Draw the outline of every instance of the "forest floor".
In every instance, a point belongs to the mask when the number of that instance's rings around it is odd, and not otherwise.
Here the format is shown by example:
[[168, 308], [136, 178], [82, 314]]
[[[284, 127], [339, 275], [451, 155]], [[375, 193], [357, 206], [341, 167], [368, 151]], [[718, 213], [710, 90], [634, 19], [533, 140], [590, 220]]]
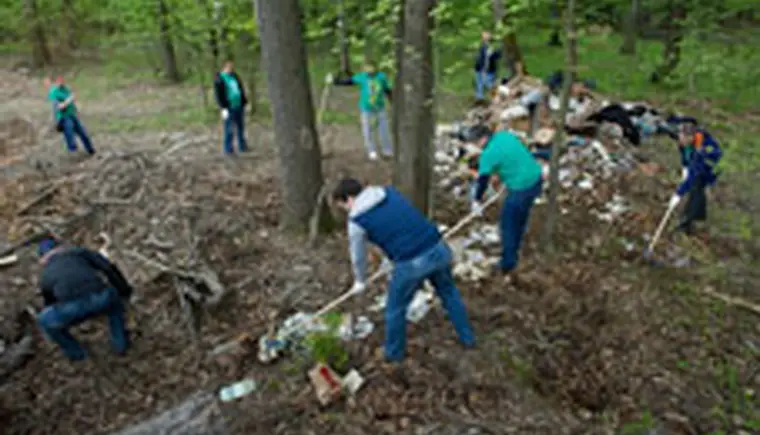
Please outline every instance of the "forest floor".
[[[279, 233], [277, 171], [271, 130], [267, 123], [249, 125], [250, 153], [236, 160], [221, 157], [218, 125], [170, 117], [199, 98], [190, 87], [169, 87], [140, 82], [118, 83], [90, 75], [79, 93], [82, 116], [101, 155], [89, 160], [69, 157], [49, 123], [50, 112], [39, 80], [5, 70], [0, 77], [0, 120], [7, 129], [0, 146], [4, 177], [0, 207], [9, 242], [19, 240], [39, 225], [57, 228], [74, 213], [87, 214], [61, 232], [75, 242], [98, 247], [98, 235], [105, 231], [113, 241], [112, 254], [135, 284], [140, 297], [129, 312], [134, 345], [125, 358], [110, 355], [105, 322], [88, 322], [74, 332], [91, 348], [93, 359], [70, 364], [52, 344], [39, 341], [30, 362], [1, 380], [2, 424], [7, 434], [111, 433], [152, 417], [194, 395], [249, 376], [259, 382], [257, 391], [233, 404], [212, 403], [202, 418], [220, 422], [229, 433], [353, 434], [572, 433], [752, 433], [760, 423], [760, 326], [755, 315], [703, 294], [705, 288], [756, 301], [760, 251], [752, 224], [728, 225], [728, 214], [717, 210], [705, 244], [667, 235], [662, 246], [679, 246], [689, 252], [692, 268], [657, 268], [640, 260], [641, 245], [632, 252], [625, 244], [654, 229], [675, 183], [676, 171], [653, 179], [635, 170], [589, 194], [571, 194], [558, 225], [558, 256], [541, 259], [536, 249], [545, 215], [544, 207], [537, 205], [523, 253], [522, 282], [516, 287], [495, 279], [459, 285], [480, 341], [477, 349], [465, 355], [439, 307], [409, 328], [408, 389], [377, 368], [375, 353], [381, 343], [381, 319], [373, 318], [378, 327], [368, 339], [347, 344], [351, 362], [369, 381], [354, 400], [321, 409], [307, 385], [308, 362], [290, 357], [268, 367], [256, 363], [255, 352], [226, 366], [206, 357], [210, 349], [243, 331], [257, 337], [266, 331], [272, 312], [314, 311], [350, 286], [350, 269], [343, 232], [320, 240], [315, 248], [305, 248], [304, 240]], [[187, 331], [172, 283], [156, 275], [135, 253], [170, 265], [209, 265], [233, 294], [205, 316], [197, 340]], [[366, 162], [357, 125], [328, 125], [323, 141], [332, 154], [323, 166], [330, 182], [340, 173], [352, 173], [376, 184], [389, 181], [390, 164]], [[16, 265], [0, 270], [0, 318], [4, 340], [17, 334], [10, 319], [20, 307], [35, 300], [37, 266], [30, 248]], [[607, 201], [614, 192], [632, 199], [635, 210], [623, 222], [599, 225], [589, 210]], [[758, 209], [742, 192], [721, 187], [715, 207], [750, 216]], [[436, 221], [451, 224], [467, 211], [467, 203], [436, 191]], [[643, 150], [660, 163], [676, 165], [672, 146], [650, 144]], [[335, 106], [351, 114], [353, 95], [339, 92]], [[30, 201], [54, 184], [56, 191], [33, 205]], [[367, 300], [351, 301], [344, 310], [357, 311]], [[495, 221], [496, 211], [490, 211], [485, 219]], [[713, 116], [706, 109], [695, 116]]]

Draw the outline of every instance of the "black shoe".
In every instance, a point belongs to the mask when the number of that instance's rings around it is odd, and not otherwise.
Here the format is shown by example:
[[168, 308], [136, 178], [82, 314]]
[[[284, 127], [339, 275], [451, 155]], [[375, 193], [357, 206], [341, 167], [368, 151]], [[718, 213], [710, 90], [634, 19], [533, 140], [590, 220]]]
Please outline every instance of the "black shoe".
[[689, 236], [693, 236], [694, 232], [693, 223], [689, 221], [683, 221], [675, 228], [675, 232], [682, 232], [687, 235]]

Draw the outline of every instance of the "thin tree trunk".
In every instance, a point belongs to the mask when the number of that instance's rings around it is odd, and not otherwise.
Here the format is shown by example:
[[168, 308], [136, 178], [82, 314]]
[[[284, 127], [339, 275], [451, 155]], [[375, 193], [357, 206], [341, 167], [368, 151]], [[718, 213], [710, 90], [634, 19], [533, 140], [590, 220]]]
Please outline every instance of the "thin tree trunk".
[[556, 120], [556, 129], [557, 133], [551, 150], [550, 169], [550, 180], [549, 193], [542, 245], [544, 252], [552, 252], [554, 248], [553, 243], [553, 236], [559, 214], [557, 199], [560, 187], [559, 178], [559, 167], [560, 155], [565, 144], [565, 134], [564, 129], [566, 116], [568, 112], [569, 102], [572, 85], [575, 79], [577, 70], [577, 35], [575, 29], [575, 0], [567, 0], [567, 6], [565, 20], [567, 44], [566, 61], [562, 87], [560, 110]]
[[212, 4], [208, 2], [211, 0], [197, 0], [205, 15], [208, 37], [207, 43], [213, 64], [212, 71], [215, 72], [220, 65], [220, 51], [219, 34], [217, 24], [221, 17], [222, 9], [221, 5], [212, 0]]
[[257, 74], [259, 54], [257, 37], [254, 33], [245, 31], [241, 37], [242, 46], [241, 49], [245, 63], [245, 74], [246, 90], [249, 103], [249, 113], [254, 116], [257, 112], [258, 106], [258, 97]]
[[271, 102], [280, 169], [279, 176], [283, 194], [282, 224], [286, 229], [303, 232], [307, 230], [320, 191], [324, 183], [322, 171], [320, 144], [315, 125], [313, 104], [302, 25], [299, 0], [255, 0], [257, 22], [268, 86], [269, 98]]
[[[400, 134], [400, 117], [403, 112], [403, 96], [404, 90], [401, 85], [403, 76], [404, 38], [404, 28], [406, 0], [398, 0], [400, 5], [396, 26], [395, 56], [396, 72], [392, 94], [393, 94], [392, 109], [392, 135], [394, 154], [394, 163], [398, 165]], [[394, 173], [394, 185], [400, 181], [396, 179]]]
[[658, 83], [662, 81], [675, 71], [680, 62], [681, 54], [681, 43], [684, 37], [684, 32], [683, 21], [686, 17], [686, 9], [682, 6], [678, 0], [674, 0], [669, 3], [669, 18], [667, 22], [667, 32], [663, 52], [663, 58], [661, 63], [652, 75], [650, 79], [652, 83]]
[[503, 36], [503, 56], [507, 70], [515, 74], [516, 70], [515, 66], [518, 62], [522, 64], [523, 70], [527, 73], [527, 67], [524, 62], [523, 56], [518, 43], [515, 30], [503, 0], [493, 0], [492, 5], [495, 19], [497, 24], [501, 23], [506, 30]]
[[338, 31], [340, 50], [340, 73], [345, 77], [351, 77], [351, 72], [350, 47], [348, 39], [347, 30], [345, 20], [345, 9], [343, 0], [338, 0], [338, 18], [336, 22]]
[[44, 24], [41, 20], [39, 13], [38, 5], [36, 0], [26, 0], [24, 6], [24, 13], [26, 21], [30, 24], [29, 28], [28, 39], [32, 47], [32, 66], [36, 68], [40, 68], [52, 64], [52, 59], [51, 52], [48, 46]]
[[620, 48], [620, 54], [633, 55], [636, 53], [636, 44], [638, 36], [638, 20], [640, 4], [640, 0], [631, 0], [631, 8], [625, 20], [624, 39], [623, 43]]
[[69, 50], [76, 50], [79, 46], [79, 40], [78, 27], [76, 17], [76, 12], [74, 8], [74, 0], [62, 0], [62, 14], [64, 18], [65, 27], [64, 31], [66, 32], [65, 39], [66, 37], [66, 44]]
[[402, 59], [402, 77], [395, 87], [404, 89], [401, 99], [402, 114], [400, 115], [398, 159], [394, 168], [394, 178], [400, 191], [422, 211], [427, 214], [430, 210], [429, 194], [431, 186], [432, 164], [432, 147], [434, 132], [434, 118], [433, 95], [434, 85], [431, 30], [434, 26], [433, 10], [437, 0], [415, 0], [406, 2], [404, 17], [404, 51]]
[[176, 52], [173, 40], [171, 35], [170, 18], [170, 12], [165, 0], [158, 0], [158, 14], [161, 46], [164, 62], [164, 71], [168, 79], [173, 82], [177, 83], [182, 80], [178, 66]]

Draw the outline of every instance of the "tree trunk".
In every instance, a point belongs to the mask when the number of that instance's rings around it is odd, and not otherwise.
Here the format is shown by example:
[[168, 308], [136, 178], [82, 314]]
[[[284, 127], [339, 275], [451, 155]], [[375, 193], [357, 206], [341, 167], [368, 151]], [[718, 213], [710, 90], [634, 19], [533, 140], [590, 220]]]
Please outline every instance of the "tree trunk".
[[636, 43], [638, 36], [638, 20], [640, 4], [640, 0], [631, 0], [631, 7], [629, 13], [626, 18], [625, 22], [624, 37], [624, 41], [620, 48], [620, 53], [626, 55], [634, 55], [636, 52]]
[[686, 9], [682, 6], [678, 0], [674, 0], [669, 3], [669, 18], [667, 21], [667, 28], [666, 39], [664, 45], [662, 62], [651, 76], [650, 81], [653, 83], [658, 83], [662, 81], [675, 71], [680, 62], [681, 48], [681, 43], [684, 37], [684, 32], [683, 21], [686, 17]]
[[32, 46], [32, 66], [36, 68], [43, 67], [52, 63], [52, 56], [47, 41], [47, 37], [44, 25], [39, 15], [38, 5], [36, 0], [25, 0], [24, 9], [25, 20], [30, 23], [28, 35], [28, 39]]
[[245, 31], [241, 36], [242, 45], [241, 50], [242, 56], [245, 60], [244, 64], [245, 66], [244, 80], [246, 83], [246, 91], [249, 103], [249, 114], [254, 115], [257, 113], [258, 105], [257, 69], [258, 65], [257, 60], [259, 59], [258, 40], [254, 32]]
[[338, 3], [339, 10], [338, 14], [338, 18], [336, 21], [338, 33], [340, 49], [340, 72], [342, 76], [349, 77], [352, 75], [351, 70], [350, 49], [345, 20], [345, 9], [343, 0], [339, 0]]
[[165, 0], [158, 0], [158, 13], [161, 47], [164, 60], [164, 72], [169, 80], [176, 83], [180, 82], [182, 78], [178, 66], [176, 54], [173, 40], [171, 35], [170, 18], [170, 12]]
[[564, 128], [566, 116], [568, 111], [571, 88], [576, 76], [577, 64], [577, 35], [575, 29], [575, 0], [567, 0], [567, 6], [565, 20], [567, 44], [566, 61], [561, 94], [560, 110], [555, 123], [557, 132], [551, 149], [550, 170], [550, 181], [548, 202], [542, 244], [543, 251], [548, 253], [553, 251], [553, 235], [559, 213], [557, 199], [560, 187], [559, 178], [559, 167], [560, 155], [565, 145], [565, 136]]
[[208, 40], [207, 42], [210, 55], [213, 63], [212, 70], [215, 72], [220, 66], [220, 50], [219, 35], [217, 23], [221, 17], [222, 10], [222, 6], [215, 1], [209, 2], [211, 0], [197, 0], [205, 15], [208, 35]]
[[78, 27], [76, 17], [76, 13], [73, 0], [62, 0], [62, 13], [66, 36], [65, 34], [66, 42], [66, 46], [71, 50], [76, 50], [79, 46], [79, 40]]
[[402, 88], [399, 134], [398, 159], [394, 168], [394, 180], [400, 191], [422, 211], [427, 214], [430, 210], [429, 194], [431, 185], [434, 126], [433, 94], [434, 86], [431, 31], [434, 26], [433, 11], [437, 0], [414, 0], [405, 3], [404, 22], [404, 51], [402, 59], [402, 75], [400, 81], [396, 83], [395, 89]]
[[516, 71], [516, 65], [518, 62], [522, 64], [523, 69], [527, 74], [527, 68], [517, 41], [517, 38], [514, 26], [510, 25], [510, 18], [503, 0], [493, 0], [492, 4], [494, 16], [497, 26], [500, 22], [505, 29], [505, 33], [503, 37], [503, 57], [507, 70], [513, 75]]
[[[401, 85], [403, 77], [404, 37], [405, 0], [399, 0], [399, 11], [396, 24], [396, 35], [395, 53], [396, 73], [393, 85], [392, 118], [392, 135], [394, 154], [394, 164], [398, 165], [400, 134], [400, 117], [403, 112], [402, 106], [404, 101], [403, 94], [404, 89]], [[394, 176], [394, 184], [398, 182]]]
[[301, 13], [298, 0], [255, 0], [258, 29], [273, 116], [275, 135], [278, 151], [283, 199], [282, 224], [286, 229], [305, 232], [315, 208], [315, 203], [324, 182], [322, 171], [320, 145], [315, 126], [313, 103], [301, 19]]

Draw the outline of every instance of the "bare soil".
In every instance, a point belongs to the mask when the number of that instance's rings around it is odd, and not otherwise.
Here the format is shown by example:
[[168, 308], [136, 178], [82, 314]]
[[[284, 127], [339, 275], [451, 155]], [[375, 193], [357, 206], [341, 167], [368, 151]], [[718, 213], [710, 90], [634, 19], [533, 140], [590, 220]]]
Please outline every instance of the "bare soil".
[[[55, 346], [36, 337], [33, 356], [24, 365], [0, 379], [0, 420], [7, 434], [111, 433], [152, 417], [194, 395], [249, 376], [260, 383], [257, 392], [233, 404], [209, 403], [196, 431], [171, 433], [210, 433], [207, 421], [217, 421], [227, 433], [338, 434], [619, 433], [622, 427], [642, 433], [749, 433], [758, 408], [760, 325], [752, 314], [703, 294], [704, 287], [758, 301], [756, 274], [729, 268], [755, 248], [753, 244], [710, 234], [694, 242], [667, 236], [662, 251], [688, 252], [691, 268], [658, 268], [641, 260], [642, 233], [653, 232], [673, 186], [662, 177], [652, 178], [634, 170], [590, 192], [570, 191], [564, 194], [555, 257], [540, 257], [536, 249], [545, 216], [544, 206], [536, 206], [523, 254], [520, 281], [516, 286], [495, 278], [460, 285], [480, 341], [477, 349], [467, 353], [460, 349], [440, 307], [409, 329], [408, 387], [377, 364], [383, 320], [375, 317], [378, 327], [368, 339], [349, 343], [350, 363], [370, 380], [356, 398], [321, 409], [307, 383], [308, 362], [293, 357], [265, 367], [256, 362], [255, 349], [223, 364], [207, 355], [213, 347], [245, 331], [256, 338], [266, 331], [274, 312], [279, 321], [295, 310], [314, 311], [350, 286], [350, 269], [343, 232], [319, 240], [312, 249], [302, 237], [283, 234], [277, 229], [280, 203], [271, 131], [264, 125], [250, 125], [255, 147], [249, 154], [235, 160], [221, 158], [216, 130], [150, 133], [140, 137], [98, 134], [98, 123], [88, 125], [101, 152], [93, 159], [72, 159], [63, 152], [57, 134], [47, 131], [47, 107], [34, 92], [13, 93], [0, 87], [0, 112], [11, 129], [0, 144], [0, 157], [23, 155], [20, 161], [6, 164], [0, 206], [9, 244], [46, 228], [76, 243], [97, 247], [104, 232], [111, 241], [110, 252], [140, 293], [128, 316], [134, 346], [124, 358], [110, 354], [105, 322], [88, 322], [75, 331], [93, 354], [87, 362], [69, 363]], [[40, 305], [35, 286], [38, 268], [31, 248], [19, 250], [20, 262], [0, 270], [2, 339], [9, 343], [25, 334], [16, 316], [25, 304]], [[206, 268], [217, 273], [228, 294], [218, 306], [203, 308], [199, 332], [196, 336], [185, 320], [171, 273], [162, 273], [144, 257], [173, 269], [192, 271]], [[389, 181], [390, 164], [366, 162], [356, 126], [330, 126], [326, 140], [334, 155], [324, 163], [329, 178], [348, 172], [378, 184]], [[612, 224], [601, 223], [590, 213], [618, 193], [632, 201], [633, 210]], [[466, 204], [444, 192], [437, 192], [436, 221], [452, 224], [468, 210]], [[38, 82], [5, 72], [0, 83], [17, 83], [7, 89], [38, 89]], [[116, 115], [138, 109], [127, 103], [112, 109]], [[355, 311], [369, 300], [350, 301], [345, 311]], [[163, 89], [147, 87], [134, 91], [154, 95]], [[487, 219], [494, 221], [498, 211], [491, 210]]]

